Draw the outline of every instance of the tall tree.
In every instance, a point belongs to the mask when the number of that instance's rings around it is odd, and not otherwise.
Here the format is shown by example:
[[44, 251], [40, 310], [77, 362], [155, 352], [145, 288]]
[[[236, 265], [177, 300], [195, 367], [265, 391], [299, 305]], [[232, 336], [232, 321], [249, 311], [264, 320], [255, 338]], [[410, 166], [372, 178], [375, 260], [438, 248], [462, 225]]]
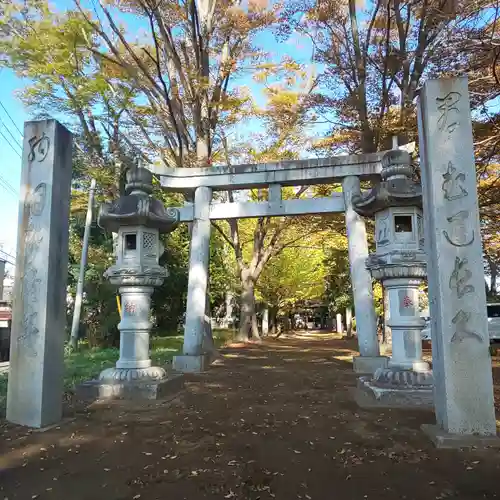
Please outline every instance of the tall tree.
[[257, 283], [257, 297], [269, 306], [272, 324], [276, 325], [276, 316], [282, 311], [291, 311], [298, 302], [323, 299], [325, 291], [325, 279], [327, 272], [325, 265], [325, 243], [332, 238], [331, 231], [324, 231], [298, 240], [297, 243], [287, 247], [267, 265]]
[[[274, 12], [251, 3], [245, 11], [239, 1], [192, 0], [169, 2], [159, 2], [155, 0], [134, 0], [107, 2], [97, 0], [101, 10], [92, 15], [85, 11], [79, 0], [74, 0], [81, 14], [91, 27], [99, 43], [99, 50], [89, 43], [88, 48], [99, 60], [105, 60], [126, 74], [140, 92], [142, 104], [140, 113], [135, 107], [129, 113], [151, 143], [158, 143], [157, 152], [162, 162], [170, 166], [209, 165], [212, 156], [220, 118], [238, 101], [238, 92], [230, 87], [230, 79], [241, 70], [243, 63], [259, 57], [259, 52], [253, 45], [253, 40], [259, 31], [274, 21]], [[121, 27], [123, 12], [131, 12], [145, 35], [137, 41]], [[150, 109], [146, 121], [144, 114], [144, 102]]]
[[[265, 65], [256, 78], [269, 81], [266, 89], [267, 103], [265, 109], [254, 109], [254, 114], [265, 126], [265, 134], [254, 134], [250, 144], [239, 144], [230, 148], [229, 141], [225, 140], [226, 163], [231, 164], [233, 158], [251, 163], [294, 159], [299, 157], [301, 151], [308, 142], [309, 102], [315, 87], [315, 79], [298, 65], [289, 60], [285, 60], [279, 65]], [[319, 219], [312, 217], [295, 219], [288, 217], [271, 218], [261, 217], [255, 220], [239, 221], [231, 218], [226, 224], [214, 224], [234, 252], [241, 296], [239, 339], [246, 340], [251, 336], [259, 339], [255, 307], [255, 292], [256, 284], [267, 264], [284, 250], [306, 237], [324, 229]], [[283, 198], [299, 198], [305, 196], [306, 188], [287, 188], [282, 191]], [[258, 202], [268, 199], [268, 189], [258, 189], [247, 194], [248, 199]], [[234, 195], [230, 190], [227, 195], [228, 201], [234, 201]]]
[[289, 22], [280, 24], [280, 34], [285, 37], [296, 31], [310, 38], [314, 48], [314, 60], [325, 67], [320, 79], [322, 92], [317, 95], [316, 104], [324, 119], [331, 123], [329, 138], [319, 144], [326, 150], [337, 149], [368, 153], [391, 146], [389, 140], [393, 135], [406, 134], [411, 141], [416, 133], [414, 107], [414, 98], [424, 75], [440, 70], [439, 47], [444, 43], [452, 27], [458, 22], [456, 16], [467, 17], [473, 9], [470, 1], [428, 0], [319, 0], [301, 0], [288, 3], [282, 16]]

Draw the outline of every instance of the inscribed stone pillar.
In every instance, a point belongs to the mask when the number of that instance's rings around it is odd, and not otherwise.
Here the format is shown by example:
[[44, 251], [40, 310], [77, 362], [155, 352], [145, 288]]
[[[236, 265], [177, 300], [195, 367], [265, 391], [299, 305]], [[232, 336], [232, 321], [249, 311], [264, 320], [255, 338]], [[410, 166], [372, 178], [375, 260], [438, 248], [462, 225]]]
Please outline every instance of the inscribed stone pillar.
[[348, 337], [350, 337], [352, 334], [352, 311], [351, 307], [347, 307], [345, 311], [346, 319], [346, 332]]
[[7, 420], [19, 424], [39, 428], [60, 421], [62, 413], [65, 326], [66, 322], [66, 297], [70, 193], [72, 162], [72, 135], [55, 120], [26, 122], [24, 131], [23, 162], [21, 181], [21, 195], [12, 324], [7, 407]]
[[205, 187], [198, 187], [195, 192], [194, 207], [194, 216], [191, 239], [186, 314], [186, 318], [184, 334], [183, 355], [174, 357], [173, 366], [176, 370], [184, 372], [192, 372], [203, 371], [206, 363], [206, 354], [203, 347], [203, 342], [205, 331], [206, 296], [208, 287], [208, 274], [209, 268], [211, 224], [209, 214], [212, 192], [211, 188]]
[[231, 291], [227, 291], [225, 295], [225, 316], [223, 320], [223, 327], [228, 328], [230, 324], [232, 327], [234, 322], [233, 317], [233, 299], [234, 295]]
[[337, 313], [336, 316], [336, 332], [339, 333], [343, 333], [342, 315], [339, 313]]
[[360, 356], [354, 359], [354, 370], [360, 373], [374, 373], [377, 368], [386, 366], [387, 358], [381, 357], [378, 342], [371, 275], [366, 266], [366, 260], [368, 256], [368, 248], [366, 230], [364, 220], [354, 210], [352, 204], [352, 195], [360, 192], [360, 186], [359, 179], [353, 175], [344, 178], [343, 184], [346, 224], [348, 240], [348, 249], [351, 279], [354, 301], [356, 324], [356, 330], [358, 339]]
[[485, 285], [482, 252], [468, 87], [466, 78], [429, 80], [425, 84], [419, 100], [419, 129], [422, 160], [422, 177], [428, 268], [429, 298], [433, 346], [433, 365], [435, 385], [435, 404], [437, 427], [426, 429], [438, 445], [447, 446], [460, 445], [467, 436], [492, 436], [496, 434], [491, 365], [486, 307]]
[[268, 335], [269, 331], [269, 311], [268, 307], [265, 307], [262, 313], [262, 334], [264, 335]]

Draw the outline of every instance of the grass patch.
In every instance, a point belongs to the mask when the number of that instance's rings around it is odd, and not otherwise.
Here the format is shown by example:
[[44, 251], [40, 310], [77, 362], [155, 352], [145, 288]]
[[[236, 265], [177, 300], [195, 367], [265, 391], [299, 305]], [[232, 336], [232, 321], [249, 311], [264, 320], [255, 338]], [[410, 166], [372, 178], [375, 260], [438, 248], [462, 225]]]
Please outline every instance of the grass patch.
[[[115, 364], [119, 356], [119, 350], [116, 348], [90, 348], [83, 343], [77, 352], [70, 353], [65, 356], [65, 365], [64, 388], [65, 392], [71, 392], [76, 385], [86, 380], [96, 378], [101, 371], [106, 368], [111, 367]], [[159, 337], [155, 337], [151, 339], [151, 358], [154, 366], [162, 366], [171, 361], [172, 357], [182, 349], [183, 339], [182, 334], [177, 336]], [[0, 417], [5, 414], [8, 374], [0, 374]], [[213, 332], [215, 345], [219, 347], [227, 342], [232, 336], [232, 332], [227, 330], [215, 329]]]

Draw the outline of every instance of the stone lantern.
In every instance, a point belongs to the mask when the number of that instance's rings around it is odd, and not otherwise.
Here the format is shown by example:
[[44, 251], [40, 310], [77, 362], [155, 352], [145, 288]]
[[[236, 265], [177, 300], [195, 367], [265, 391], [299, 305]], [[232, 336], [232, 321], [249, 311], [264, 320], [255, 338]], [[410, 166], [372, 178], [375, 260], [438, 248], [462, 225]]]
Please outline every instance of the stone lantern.
[[410, 155], [400, 150], [387, 152], [382, 161], [381, 182], [368, 192], [354, 195], [352, 199], [354, 210], [363, 216], [375, 217], [375, 230], [376, 252], [369, 255], [366, 264], [373, 278], [381, 281], [387, 293], [390, 315], [389, 326], [392, 331], [392, 355], [387, 368], [379, 368], [373, 378], [361, 377], [358, 387], [366, 394], [375, 398], [377, 403], [384, 406], [418, 405], [423, 406], [432, 406], [432, 374], [428, 364], [422, 358], [421, 331], [424, 325], [419, 309], [419, 288], [426, 275], [422, 211], [422, 192], [420, 184], [414, 181]]
[[[152, 366], [149, 354], [149, 339], [151, 327], [150, 314], [150, 301], [155, 286], [161, 285], [168, 274], [166, 269], [159, 265], [159, 259], [165, 250], [159, 238], [161, 234], [171, 232], [176, 226], [179, 220], [179, 211], [174, 208], [165, 208], [160, 201], [152, 197], [152, 173], [147, 169], [139, 167], [127, 171], [127, 182], [124, 195], [112, 203], [106, 203], [101, 206], [98, 223], [101, 227], [118, 234], [115, 244], [116, 263], [109, 268], [105, 274], [112, 284], [118, 286], [121, 296], [121, 320], [118, 326], [120, 333], [120, 355], [115, 367], [104, 370], [98, 379], [102, 386], [106, 384], [112, 388], [108, 390], [109, 395], [126, 395], [127, 388], [135, 386], [135, 393], [140, 385], [149, 384], [149, 390], [152, 382], [159, 382], [167, 378], [164, 368]], [[105, 391], [101, 390], [99, 396], [106, 396]]]

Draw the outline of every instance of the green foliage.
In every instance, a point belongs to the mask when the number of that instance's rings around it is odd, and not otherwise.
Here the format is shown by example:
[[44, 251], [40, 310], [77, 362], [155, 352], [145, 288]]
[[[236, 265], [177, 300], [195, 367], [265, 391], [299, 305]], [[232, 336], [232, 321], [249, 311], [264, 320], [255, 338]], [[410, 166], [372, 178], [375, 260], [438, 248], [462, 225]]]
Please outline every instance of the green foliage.
[[[112, 241], [111, 234], [107, 234], [100, 228], [95, 225], [91, 228], [89, 241], [88, 260], [85, 276], [84, 297], [80, 336], [85, 336], [91, 347], [116, 345], [119, 336], [117, 328], [120, 319], [117, 308], [116, 299], [117, 289], [104, 278], [103, 274], [113, 261]], [[72, 216], [70, 223], [69, 256], [69, 276], [68, 283], [70, 292], [74, 298], [79, 273], [84, 227], [84, 222], [79, 216]], [[67, 320], [71, 320], [71, 314]]]
[[[71, 393], [74, 389], [76, 385], [84, 381], [96, 378], [103, 369], [114, 366], [119, 356], [119, 350], [116, 348], [91, 348], [88, 343], [83, 343], [79, 351], [69, 353], [65, 355], [65, 365], [64, 388], [67, 393]], [[171, 361], [172, 357], [181, 350], [182, 346], [183, 337], [178, 335], [176, 336], [165, 332], [162, 337], [151, 337], [151, 358], [154, 365], [163, 366]], [[8, 374], [0, 374], [0, 415], [4, 414], [6, 403]], [[221, 346], [231, 339], [230, 333], [224, 330], [219, 330], [215, 329], [213, 333], [215, 343], [217, 347]]]
[[324, 264], [324, 251], [323, 244], [328, 235], [324, 233], [320, 233], [311, 237], [306, 237], [300, 240], [296, 245], [284, 248], [265, 268], [257, 283], [257, 298], [263, 301], [276, 310], [283, 309], [291, 309], [297, 302], [322, 299], [325, 291], [325, 277], [327, 271]]
[[347, 249], [345, 247], [330, 247], [325, 254], [324, 260], [324, 264], [327, 270], [325, 290], [325, 295], [328, 302], [331, 314], [345, 310], [348, 307], [353, 307], [352, 288], [350, 278], [350, 273]]
[[155, 330], [158, 334], [162, 334], [159, 332], [178, 332], [181, 325], [186, 303], [187, 291], [189, 248], [189, 235], [187, 225], [181, 225], [178, 229], [164, 238], [164, 242], [166, 250], [160, 260], [160, 264], [167, 268], [169, 274], [162, 285], [156, 288], [152, 297], [152, 313], [155, 320]]
[[234, 257], [220, 233], [216, 231], [212, 231], [211, 235], [210, 258], [210, 266], [209, 270], [210, 284], [210, 305], [212, 311], [219, 305], [225, 302], [225, 295], [227, 291], [234, 290], [237, 286], [236, 265]]

